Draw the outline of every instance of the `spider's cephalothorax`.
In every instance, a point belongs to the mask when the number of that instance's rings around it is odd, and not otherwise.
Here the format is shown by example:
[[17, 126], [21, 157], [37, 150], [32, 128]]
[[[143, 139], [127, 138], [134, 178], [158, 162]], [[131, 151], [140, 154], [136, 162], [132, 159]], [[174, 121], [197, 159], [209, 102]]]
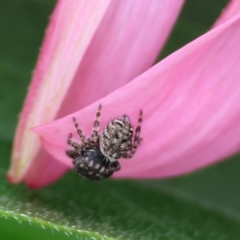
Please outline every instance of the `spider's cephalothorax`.
[[142, 119], [142, 110], [140, 110], [138, 121], [138, 125], [135, 131], [133, 131], [129, 117], [125, 115], [110, 122], [106, 126], [101, 134], [99, 134], [99, 121], [101, 110], [101, 105], [100, 105], [97, 112], [92, 133], [90, 138], [86, 138], [81, 129], [79, 128], [75, 118], [73, 118], [74, 125], [81, 140], [80, 144], [72, 140], [72, 134], [69, 134], [68, 138], [67, 143], [75, 149], [67, 150], [67, 155], [73, 159], [74, 170], [80, 174], [92, 180], [98, 180], [104, 178], [110, 177], [114, 172], [120, 170], [120, 165], [118, 161], [119, 158], [131, 158], [134, 154], [141, 141], [140, 134]]

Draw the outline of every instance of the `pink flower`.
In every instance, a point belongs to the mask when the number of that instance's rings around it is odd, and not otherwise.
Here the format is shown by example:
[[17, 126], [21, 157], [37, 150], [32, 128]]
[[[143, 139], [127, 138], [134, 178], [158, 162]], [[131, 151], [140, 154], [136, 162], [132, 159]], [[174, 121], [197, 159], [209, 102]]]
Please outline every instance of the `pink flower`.
[[[96, 110], [100, 102], [103, 106], [100, 126], [105, 126], [109, 121], [123, 114], [129, 115], [135, 126], [139, 110], [143, 108], [144, 114], [142, 132], [143, 142], [133, 158], [129, 160], [120, 160], [122, 168], [114, 177], [141, 178], [150, 178], [174, 176], [192, 171], [222, 159], [238, 151], [240, 147], [240, 70], [239, 66], [240, 56], [240, 40], [240, 5], [238, 0], [233, 1], [218, 20], [212, 30], [169, 56], [154, 66], [150, 67], [168, 35], [182, 4], [182, 1], [170, 1], [164, 5], [157, 0], [149, 2], [145, 1], [103, 1], [93, 0], [81, 5], [78, 1], [72, 1], [71, 5], [62, 0], [57, 5], [52, 17], [17, 130], [11, 167], [7, 176], [14, 184], [22, 180], [32, 187], [40, 187], [52, 182], [61, 176], [67, 169], [72, 167], [71, 161], [64, 152], [68, 147], [66, 141], [68, 133], [72, 132], [77, 139], [71, 116], [76, 118], [86, 135], [90, 134]], [[37, 137], [30, 129], [39, 125], [34, 131], [40, 136], [44, 148], [48, 153], [44, 152]]]

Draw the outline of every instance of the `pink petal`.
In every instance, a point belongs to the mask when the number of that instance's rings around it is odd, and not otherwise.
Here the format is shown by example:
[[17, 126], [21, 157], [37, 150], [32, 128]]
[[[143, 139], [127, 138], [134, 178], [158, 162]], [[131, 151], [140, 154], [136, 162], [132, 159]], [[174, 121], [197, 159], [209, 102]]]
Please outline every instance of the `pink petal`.
[[[14, 184], [22, 180], [30, 167], [35, 157], [39, 154], [40, 148], [40, 143], [38, 137], [30, 131], [31, 127], [50, 121], [55, 117], [60, 107], [69, 86], [78, 66], [79, 62], [83, 57], [87, 47], [101, 20], [108, 6], [109, 1], [88, 1], [87, 3], [74, 0], [69, 5], [67, 1], [62, 0], [58, 2], [53, 14], [51, 20], [41, 52], [39, 59], [22, 113], [18, 127], [14, 144], [12, 164], [8, 174], [8, 176]], [[79, 21], [79, 12], [81, 12], [81, 21]], [[90, 17], [92, 15], [95, 17]]]
[[65, 173], [68, 168], [65, 167], [67, 166], [63, 164], [53, 158], [47, 153], [43, 150], [37, 155], [37, 156], [34, 161], [34, 164], [31, 165], [27, 173], [24, 178], [24, 180], [29, 187], [34, 189], [42, 187], [51, 183], [55, 181]]
[[[34, 165], [42, 167], [41, 175], [47, 182], [58, 177], [64, 170], [58, 171], [55, 162], [46, 157], [41, 157], [41, 149], [39, 141], [36, 135], [30, 132], [30, 128], [45, 123], [83, 107], [123, 85], [147, 69], [152, 64], [165, 41], [181, 7], [183, 1], [169, 1], [161, 3], [157, 0], [152, 0], [150, 4], [145, 0], [130, 1], [126, 0], [118, 1], [107, 1], [91, 0], [84, 2], [73, 0], [69, 2], [62, 0], [58, 3], [51, 20], [42, 49], [20, 120], [17, 131], [14, 146], [12, 164], [7, 176], [13, 184], [25, 179], [31, 185], [40, 184], [38, 176], [34, 170]], [[52, 175], [49, 179], [49, 169], [55, 168]], [[46, 162], [50, 165], [46, 168], [44, 167]]]
[[72, 84], [68, 92], [58, 117], [62, 117], [78, 110], [105, 96], [120, 87], [124, 85], [151, 67], [158, 55], [160, 50], [165, 42], [174, 23], [182, 5], [183, 1], [165, 1], [151, 0], [153, 1], [137, 0], [132, 1], [126, 0], [113, 1], [105, 15], [104, 18], [96, 32], [82, 62], [77, 71]]
[[164, 177], [182, 174], [199, 168], [222, 159], [239, 150], [240, 146], [240, 126], [239, 122], [240, 116], [240, 70], [239, 66], [240, 52], [236, 50], [240, 48], [240, 17], [239, 15], [220, 25], [201, 37], [174, 53], [128, 84], [84, 109], [65, 117], [35, 129], [40, 136], [43, 144], [47, 151], [67, 166], [71, 168], [71, 160], [65, 156], [65, 150], [69, 148], [66, 143], [68, 132], [74, 132], [74, 138], [78, 139], [71, 119], [73, 115], [78, 121], [84, 132], [89, 136], [97, 107], [100, 102], [103, 106], [101, 121], [101, 127], [105, 126], [109, 121], [123, 114], [128, 114], [136, 127], [139, 109], [143, 109], [144, 115], [142, 130], [143, 141], [135, 156], [129, 161], [121, 160], [122, 170], [116, 173], [115, 177], [147, 178]]
[[233, 17], [240, 14], [240, 1], [238, 0], [231, 0], [226, 8], [222, 13], [214, 25], [214, 27], [215, 27], [223, 23], [224, 23], [229, 20]]

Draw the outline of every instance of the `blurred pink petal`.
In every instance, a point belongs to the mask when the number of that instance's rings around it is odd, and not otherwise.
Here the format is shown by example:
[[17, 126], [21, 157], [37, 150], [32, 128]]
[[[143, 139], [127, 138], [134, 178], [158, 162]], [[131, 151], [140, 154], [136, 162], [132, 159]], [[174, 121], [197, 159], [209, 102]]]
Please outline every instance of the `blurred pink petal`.
[[[183, 1], [168, 1], [160, 2], [156, 0], [151, 1], [137, 0], [132, 1], [124, 0], [120, 1], [108, 0], [101, 1], [97, 0], [82, 1], [72, 0], [70, 5], [69, 1], [60, 0], [57, 5], [51, 19], [38, 62], [19, 122], [15, 140], [11, 167], [8, 173], [9, 180], [13, 183], [17, 183], [24, 179], [30, 185], [36, 187], [49, 183], [57, 179], [67, 169], [65, 165], [58, 166], [59, 162], [50, 158], [47, 153], [43, 153], [37, 136], [29, 130], [33, 127], [43, 124], [82, 108], [113, 91], [131, 80], [150, 67], [161, 49], [180, 10]], [[40, 173], [37, 169], [42, 169]], [[38, 178], [41, 173], [41, 179]]]
[[[101, 20], [108, 6], [108, 1], [88, 1], [88, 4], [77, 1], [72, 1], [69, 5], [67, 1], [59, 1], [52, 16], [51, 20], [41, 52], [39, 59], [22, 113], [18, 127], [14, 144], [12, 164], [7, 176], [13, 183], [17, 183], [22, 180], [29, 169], [35, 157], [39, 154], [40, 144], [38, 137], [30, 131], [31, 127], [50, 121], [55, 117], [61, 105], [61, 103], [65, 95], [78, 66], [79, 62], [83, 57], [87, 47]], [[81, 12], [81, 21], [79, 21], [79, 12]], [[94, 15], [94, 17], [89, 16]]]
[[139, 108], [144, 110], [142, 132], [143, 142], [132, 160], [121, 160], [122, 170], [116, 173], [115, 177], [145, 178], [164, 177], [182, 174], [202, 167], [226, 157], [238, 151], [240, 147], [240, 70], [239, 66], [240, 58], [240, 52], [236, 50], [240, 48], [240, 15], [237, 15], [220, 25], [168, 57], [126, 85], [84, 109], [35, 129], [40, 136], [43, 144], [47, 151], [67, 166], [71, 168], [72, 162], [65, 154], [65, 150], [69, 148], [66, 143], [68, 132], [74, 133], [74, 138], [78, 140], [72, 121], [72, 116], [76, 117], [84, 132], [89, 135], [91, 130], [96, 110], [99, 103], [103, 105], [101, 120], [101, 127], [105, 126], [109, 121], [123, 114], [128, 114], [136, 126]]
[[40, 151], [38, 155], [36, 156], [34, 160], [34, 164], [32, 164], [24, 177], [24, 180], [27, 185], [31, 188], [38, 188], [46, 185], [53, 182], [63, 175], [66, 171], [67, 170], [66, 165], [65, 165], [54, 159], [49, 154], [44, 151]]
[[135, 0], [131, 1], [127, 0], [116, 1], [112, 0], [110, 5], [88, 48], [86, 53], [74, 77], [73, 82], [67, 93], [67, 94], [57, 118], [62, 117], [89, 105], [100, 98], [105, 96], [120, 87], [124, 85], [151, 67], [153, 63], [156, 59], [168, 36], [177, 17], [184, 0], [176, 1], [169, 0], [161, 2], [157, 0], [148, 1], [140, 0]]
[[240, 14], [240, 1], [238, 0], [230, 0], [229, 4], [228, 5], [224, 11], [222, 13], [215, 23], [214, 26], [215, 27], [219, 25], [220, 24], [224, 23], [233, 17]]

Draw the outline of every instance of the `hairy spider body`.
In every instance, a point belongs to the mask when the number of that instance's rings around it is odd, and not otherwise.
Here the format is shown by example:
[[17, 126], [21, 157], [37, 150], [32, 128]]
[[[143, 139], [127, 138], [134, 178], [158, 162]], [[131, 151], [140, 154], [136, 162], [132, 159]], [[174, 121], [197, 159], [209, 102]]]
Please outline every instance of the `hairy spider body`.
[[121, 118], [111, 121], [105, 128], [100, 136], [100, 149], [103, 154], [111, 161], [114, 161], [122, 157], [123, 157], [126, 152], [126, 151], [131, 150], [132, 142], [133, 130], [129, 119], [128, 116], [124, 115]]
[[67, 155], [72, 158], [73, 165], [76, 172], [92, 180], [98, 180], [109, 177], [116, 171], [120, 170], [120, 165], [118, 161], [119, 158], [131, 158], [134, 154], [141, 141], [140, 134], [142, 118], [142, 110], [140, 110], [138, 121], [138, 125], [136, 129], [134, 134], [129, 117], [125, 115], [110, 122], [106, 126], [101, 134], [98, 133], [99, 129], [99, 120], [101, 112], [101, 105], [100, 105], [97, 112], [92, 133], [90, 138], [86, 138], [83, 133], [81, 129], [79, 128], [75, 118], [73, 120], [75, 127], [80, 138], [82, 143], [79, 144], [72, 140], [72, 135], [70, 133], [67, 141], [69, 145], [74, 148], [66, 151]]

